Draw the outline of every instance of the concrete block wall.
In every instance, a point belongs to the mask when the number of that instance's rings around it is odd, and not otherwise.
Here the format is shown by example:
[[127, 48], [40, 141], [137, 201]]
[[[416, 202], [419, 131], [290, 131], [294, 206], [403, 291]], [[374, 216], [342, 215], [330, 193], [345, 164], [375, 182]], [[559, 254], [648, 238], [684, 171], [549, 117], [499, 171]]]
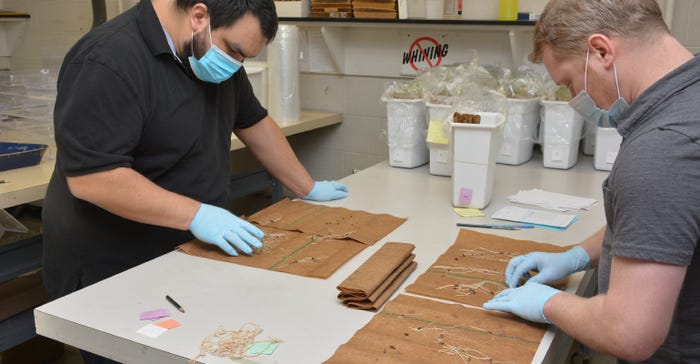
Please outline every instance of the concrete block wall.
[[[0, 7], [7, 10], [22, 11], [30, 14], [31, 18], [27, 20], [24, 34], [11, 59], [10, 66], [14, 70], [47, 68], [58, 71], [65, 54], [75, 42], [91, 28], [93, 22], [91, 0], [0, 0]], [[106, 0], [107, 18], [111, 18], [119, 13], [119, 9], [131, 6], [138, 0]]]
[[[395, 79], [387, 77], [306, 73], [301, 74], [301, 108], [343, 113], [343, 124], [333, 126], [291, 137], [290, 141], [302, 161], [316, 179], [337, 179], [386, 159], [388, 155], [385, 126], [386, 120], [385, 107], [379, 99], [386, 83]], [[65, 53], [78, 39], [90, 29], [92, 22], [91, 0], [0, 0], [0, 8], [11, 10], [24, 11], [31, 14], [22, 41], [11, 58], [12, 69], [34, 69], [47, 67], [58, 69]], [[700, 0], [675, 0], [672, 22], [672, 31], [694, 54], [700, 51]], [[115, 16], [119, 11], [133, 5], [137, 0], [107, 0], [107, 18]]]

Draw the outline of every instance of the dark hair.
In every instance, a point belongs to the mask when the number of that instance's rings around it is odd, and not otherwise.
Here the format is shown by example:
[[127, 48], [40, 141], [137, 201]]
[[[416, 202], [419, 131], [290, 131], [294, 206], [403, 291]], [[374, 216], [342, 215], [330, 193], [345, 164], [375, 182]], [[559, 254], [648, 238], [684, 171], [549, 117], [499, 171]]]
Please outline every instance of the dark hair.
[[212, 29], [229, 26], [236, 22], [240, 18], [247, 13], [251, 13], [259, 19], [262, 33], [268, 43], [272, 41], [277, 33], [278, 25], [278, 20], [273, 0], [177, 0], [177, 7], [184, 10], [189, 9], [198, 3], [202, 3], [207, 6], [209, 13]]

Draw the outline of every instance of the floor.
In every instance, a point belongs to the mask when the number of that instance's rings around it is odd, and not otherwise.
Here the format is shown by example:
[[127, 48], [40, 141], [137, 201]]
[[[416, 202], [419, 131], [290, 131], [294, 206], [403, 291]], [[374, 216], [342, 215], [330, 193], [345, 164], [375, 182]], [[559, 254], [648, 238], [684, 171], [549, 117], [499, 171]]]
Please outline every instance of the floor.
[[80, 351], [76, 349], [67, 345], [65, 347], [64, 355], [58, 359], [46, 364], [84, 364], [79, 352]]

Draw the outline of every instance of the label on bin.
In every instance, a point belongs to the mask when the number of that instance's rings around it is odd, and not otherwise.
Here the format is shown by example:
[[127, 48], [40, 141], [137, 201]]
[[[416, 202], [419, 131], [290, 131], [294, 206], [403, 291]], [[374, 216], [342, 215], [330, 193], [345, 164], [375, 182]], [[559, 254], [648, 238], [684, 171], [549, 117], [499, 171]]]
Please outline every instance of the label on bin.
[[459, 198], [460, 204], [470, 204], [472, 200], [473, 192], [473, 190], [469, 188], [462, 187], [460, 190]]
[[427, 138], [427, 142], [437, 144], [447, 145], [449, 142], [448, 138], [445, 134], [443, 130], [443, 122], [439, 120], [432, 120], [429, 124]]

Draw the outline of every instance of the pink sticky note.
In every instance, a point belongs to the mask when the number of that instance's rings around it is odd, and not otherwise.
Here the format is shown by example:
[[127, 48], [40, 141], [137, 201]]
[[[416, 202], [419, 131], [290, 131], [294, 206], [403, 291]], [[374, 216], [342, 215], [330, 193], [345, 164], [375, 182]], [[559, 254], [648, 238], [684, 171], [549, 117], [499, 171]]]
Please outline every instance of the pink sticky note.
[[469, 188], [464, 188], [463, 186], [460, 190], [459, 199], [460, 203], [463, 204], [470, 204], [472, 200], [473, 191]]
[[154, 320], [159, 319], [165, 317], [169, 317], [170, 313], [168, 309], [164, 308], [160, 308], [160, 309], [142, 312], [140, 314], [140, 320]]
[[172, 329], [181, 326], [181, 323], [180, 323], [174, 319], [171, 319], [164, 321], [154, 324], [157, 326], [168, 329]]

